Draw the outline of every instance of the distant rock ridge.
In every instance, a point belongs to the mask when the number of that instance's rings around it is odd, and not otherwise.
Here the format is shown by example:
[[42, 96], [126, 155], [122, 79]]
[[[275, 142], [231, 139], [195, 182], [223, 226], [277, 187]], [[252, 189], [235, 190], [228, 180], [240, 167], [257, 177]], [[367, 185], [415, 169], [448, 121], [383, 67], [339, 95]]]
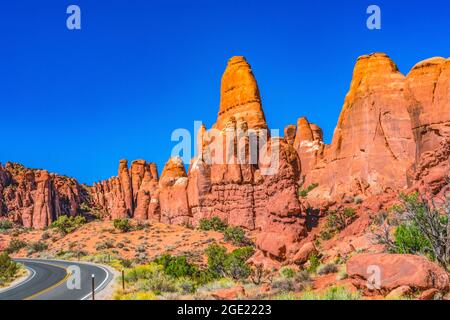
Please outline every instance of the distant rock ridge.
[[83, 212], [83, 204], [89, 204], [89, 191], [87, 187], [81, 185], [74, 179], [59, 175], [52, 174], [45, 170], [29, 169], [19, 164], [9, 162], [4, 166], [0, 165], [0, 217], [5, 216], [9, 219], [27, 228], [44, 228], [60, 216], [65, 215], [74, 216]]
[[[156, 164], [140, 160], [133, 161], [129, 168], [127, 160], [120, 160], [117, 176], [88, 187], [81, 186], [73, 179], [60, 177], [40, 170], [18, 169], [12, 164], [0, 168], [0, 214], [29, 227], [42, 228], [62, 214], [73, 215], [84, 212], [79, 208], [86, 204], [102, 210], [105, 219], [128, 218], [158, 221], [169, 224], [197, 226], [202, 218], [220, 217], [231, 225], [240, 226], [258, 233], [257, 245], [262, 255], [279, 260], [291, 259], [299, 252], [301, 242], [307, 235], [307, 209], [297, 193], [313, 184], [318, 186], [308, 193], [308, 206], [324, 203], [341, 203], [346, 199], [357, 196], [362, 198], [388, 194], [418, 190], [429, 199], [442, 198], [449, 192], [450, 168], [450, 59], [432, 58], [419, 63], [406, 76], [400, 73], [396, 65], [385, 53], [375, 53], [358, 58], [353, 73], [353, 77], [338, 120], [331, 144], [324, 144], [322, 129], [304, 117], [298, 118], [297, 123], [286, 126], [284, 138], [274, 138], [265, 144], [258, 138], [259, 145], [270, 150], [277, 146], [278, 167], [274, 175], [263, 174], [267, 166], [259, 156], [254, 163], [238, 161], [240, 149], [248, 160], [249, 138], [246, 134], [251, 131], [259, 133], [268, 129], [257, 82], [250, 66], [244, 57], [234, 57], [229, 60], [222, 78], [220, 105], [216, 123], [209, 130], [203, 126], [199, 132], [198, 156], [193, 158], [187, 173], [180, 158], [169, 158], [159, 178]], [[221, 145], [216, 142], [229, 134], [233, 137], [231, 151], [226, 154], [232, 161], [227, 164], [212, 162], [218, 146], [229, 146], [231, 142]]]

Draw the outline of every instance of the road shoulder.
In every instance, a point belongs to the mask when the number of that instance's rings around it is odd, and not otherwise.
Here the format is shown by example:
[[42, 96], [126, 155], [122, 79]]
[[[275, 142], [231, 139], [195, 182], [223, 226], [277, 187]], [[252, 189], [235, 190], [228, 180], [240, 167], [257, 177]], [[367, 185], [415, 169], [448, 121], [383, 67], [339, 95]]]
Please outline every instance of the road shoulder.
[[20, 264], [22, 269], [23, 269], [24, 274], [19, 277], [5, 287], [1, 287], [0, 289], [0, 293], [4, 293], [5, 292], [15, 288], [30, 280], [34, 275], [34, 274], [30, 269], [26, 267], [22, 264]]

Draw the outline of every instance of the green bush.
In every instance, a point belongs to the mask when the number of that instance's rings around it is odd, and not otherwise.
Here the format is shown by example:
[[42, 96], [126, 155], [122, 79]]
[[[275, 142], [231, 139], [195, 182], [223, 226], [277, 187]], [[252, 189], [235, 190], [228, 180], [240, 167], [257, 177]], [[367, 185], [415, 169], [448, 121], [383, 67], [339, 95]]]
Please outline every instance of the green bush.
[[193, 280], [191, 278], [183, 277], [182, 278], [178, 278], [175, 283], [176, 286], [179, 292], [180, 292], [183, 294], [188, 294], [193, 293], [195, 292], [197, 287], [197, 283]]
[[200, 220], [199, 225], [199, 229], [205, 231], [219, 231], [221, 232], [225, 230], [227, 226], [227, 223], [221, 220], [221, 219], [217, 217], [213, 217], [210, 219], [204, 218]]
[[332, 211], [328, 212], [326, 219], [325, 228], [320, 233], [320, 238], [323, 240], [328, 240], [332, 238], [336, 234], [343, 230], [349, 225], [357, 218], [356, 211], [352, 208], [344, 208], [344, 210]]
[[235, 245], [243, 245], [247, 243], [248, 242], [245, 235], [245, 231], [240, 227], [227, 227], [224, 232], [224, 239], [225, 241], [233, 243]]
[[7, 252], [4, 252], [0, 253], [0, 285], [2, 286], [12, 281], [16, 276], [20, 268], [18, 264], [12, 261]]
[[[400, 194], [401, 205], [396, 205], [391, 211], [397, 214], [394, 223], [389, 222], [382, 226], [381, 232], [374, 234], [376, 240], [379, 244], [383, 244], [389, 252], [400, 253], [405, 253], [425, 255], [432, 260], [436, 260], [442, 267], [448, 271], [450, 270], [450, 197], [446, 198], [446, 203], [440, 207], [436, 206], [430, 206], [426, 200], [420, 198], [418, 193], [413, 193], [409, 195]], [[393, 237], [392, 236], [391, 227], [396, 227]]]
[[59, 230], [62, 234], [68, 234], [73, 232], [84, 224], [88, 223], [87, 222], [86, 218], [82, 216], [74, 216], [76, 217], [63, 215], [64, 216], [61, 216], [51, 224], [51, 228], [55, 228]]
[[208, 269], [216, 278], [229, 276], [235, 279], [246, 279], [250, 275], [251, 271], [250, 267], [247, 265], [246, 261], [250, 258], [254, 251], [253, 247], [245, 247], [239, 248], [228, 254], [225, 247], [215, 244], [211, 244], [206, 250], [206, 254], [208, 258]]
[[334, 273], [338, 272], [338, 269], [336, 265], [332, 263], [330, 263], [328, 264], [320, 265], [317, 269], [317, 271], [316, 271], [318, 275], [324, 275], [332, 273]]
[[4, 219], [1, 219], [0, 222], [0, 231], [3, 231], [11, 229], [13, 226], [12, 222], [8, 220]]
[[307, 197], [308, 193], [312, 191], [314, 189], [318, 187], [318, 184], [316, 183], [314, 183], [310, 185], [305, 189], [300, 189], [298, 192], [298, 196], [303, 198]]
[[311, 286], [311, 279], [309, 273], [305, 270], [300, 272], [296, 272], [289, 268], [284, 268], [285, 271], [287, 271], [287, 277], [282, 267], [280, 271], [281, 277], [276, 278], [272, 281], [271, 286], [272, 289], [284, 292], [296, 291], [295, 292], [304, 290], [307, 287]]
[[163, 266], [159, 265], [155, 263], [151, 263], [147, 265], [137, 266], [134, 268], [130, 269], [125, 272], [125, 281], [128, 283], [133, 285], [138, 288], [139, 291], [152, 291], [156, 294], [159, 294], [163, 292], [176, 292], [177, 288], [173, 279], [164, 273]]
[[394, 241], [397, 248], [394, 253], [409, 254], [432, 254], [430, 251], [430, 243], [427, 238], [424, 237], [417, 226], [413, 223], [401, 223], [396, 229], [394, 233]]
[[145, 291], [151, 291], [158, 295], [164, 292], [172, 293], [173, 292], [177, 292], [177, 287], [174, 280], [163, 272], [158, 272], [153, 274], [150, 278], [138, 282], [138, 286], [140, 290]]
[[285, 278], [293, 278], [295, 276], [296, 272], [292, 268], [286, 267], [282, 267], [279, 272], [282, 277]]
[[176, 278], [187, 277], [191, 277], [195, 275], [198, 271], [196, 267], [188, 262], [185, 256], [180, 256], [176, 257], [169, 254], [165, 254], [155, 259], [154, 262], [162, 266], [165, 273], [170, 276]]
[[208, 266], [208, 270], [217, 277], [223, 276], [226, 274], [225, 269], [225, 261], [227, 257], [227, 255], [226, 248], [222, 246], [216, 244], [212, 244], [206, 249], [205, 254], [206, 252], [208, 263], [207, 261]]
[[312, 253], [309, 259], [309, 266], [308, 271], [311, 272], [316, 272], [317, 268], [320, 266], [321, 260], [318, 254], [316, 253]]
[[32, 242], [29, 244], [28, 245], [29, 252], [32, 253], [40, 252], [45, 250], [48, 249], [48, 245], [45, 242], [41, 241], [35, 241], [37, 242]]
[[251, 273], [251, 269], [246, 262], [252, 255], [254, 251], [252, 247], [244, 247], [235, 250], [228, 255], [225, 261], [225, 268], [226, 274], [236, 280], [243, 279], [247, 279]]
[[7, 248], [6, 247], [6, 252], [10, 254], [20, 251], [21, 249], [26, 247], [27, 245], [27, 243], [21, 240], [14, 238], [10, 241], [10, 242]]
[[128, 232], [132, 230], [132, 226], [129, 220], [130, 219], [115, 219], [114, 221], [113, 219], [113, 224], [114, 228], [124, 233]]

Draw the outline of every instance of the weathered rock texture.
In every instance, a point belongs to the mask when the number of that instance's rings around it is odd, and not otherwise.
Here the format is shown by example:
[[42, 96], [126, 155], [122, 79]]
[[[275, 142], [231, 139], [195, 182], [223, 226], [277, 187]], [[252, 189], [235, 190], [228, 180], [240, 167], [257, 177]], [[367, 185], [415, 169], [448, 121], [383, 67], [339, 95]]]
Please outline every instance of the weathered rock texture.
[[[232, 225], [241, 226], [247, 229], [261, 231], [256, 245], [266, 254], [276, 258], [284, 258], [293, 251], [296, 243], [303, 238], [306, 232], [300, 210], [300, 206], [297, 196], [297, 190], [300, 173], [300, 163], [295, 149], [284, 139], [269, 139], [267, 134], [267, 144], [259, 137], [259, 145], [264, 145], [267, 151], [267, 157], [260, 156], [255, 159], [250, 155], [250, 131], [257, 135], [266, 133], [267, 125], [262, 109], [258, 86], [250, 67], [243, 57], [235, 57], [230, 59], [222, 79], [221, 96], [221, 103], [213, 139], [211, 132], [203, 128], [200, 133], [200, 151], [198, 156], [191, 161], [188, 177], [188, 196], [193, 225], [197, 225], [202, 218], [219, 217]], [[275, 157], [280, 161], [274, 166], [275, 174], [266, 175], [266, 171]], [[214, 158], [215, 152], [222, 147], [225, 151], [218, 161]], [[235, 146], [229, 152], [229, 145]], [[245, 155], [240, 157], [239, 149]]]
[[[294, 144], [299, 154], [302, 164], [302, 172], [305, 176], [305, 186], [316, 182], [320, 186], [312, 193], [323, 198], [340, 199], [346, 196], [365, 196], [382, 194], [386, 192], [403, 190], [415, 184], [432, 185], [432, 193], [440, 192], [446, 183], [444, 178], [448, 173], [448, 149], [450, 106], [449, 89], [449, 59], [435, 58], [417, 64], [407, 77], [401, 74], [393, 61], [385, 54], [377, 53], [360, 57], [356, 63], [350, 88], [335, 130], [331, 145], [322, 145], [319, 132], [314, 136], [312, 127], [305, 118], [299, 119], [296, 137]], [[427, 178], [423, 180], [425, 174]]]
[[[82, 202], [106, 212], [105, 216], [110, 219], [131, 217], [144, 220], [153, 220], [171, 224], [198, 225], [201, 219], [216, 216], [232, 225], [244, 227], [257, 233], [258, 261], [263, 261], [266, 257], [303, 263], [315, 248], [299, 245], [308, 233], [306, 225], [306, 207], [300, 204], [297, 191], [313, 183], [319, 186], [308, 194], [308, 207], [315, 203], [314, 208], [325, 208], [331, 203], [340, 203], [354, 196], [368, 197], [370, 203], [388, 198], [402, 190], [418, 190], [429, 198], [442, 197], [449, 191], [450, 121], [450, 60], [442, 58], [433, 58], [417, 64], [407, 76], [402, 75], [393, 61], [385, 54], [377, 53], [360, 57], [354, 69], [352, 81], [330, 145], [324, 144], [322, 130], [304, 117], [285, 128], [285, 137], [270, 139], [257, 83], [251, 68], [244, 57], [231, 57], [222, 78], [220, 104], [216, 124], [209, 130], [202, 126], [198, 138], [198, 155], [192, 159], [187, 174], [180, 158], [172, 158], [167, 162], [159, 179], [155, 164], [137, 160], [129, 167], [126, 159], [120, 162], [117, 176], [98, 183], [87, 189], [81, 186], [73, 179], [65, 178], [39, 170], [31, 170], [11, 164], [0, 168], [0, 214], [29, 227], [44, 227], [61, 214], [76, 215]], [[256, 153], [252, 152], [255, 140], [258, 147]], [[373, 208], [380, 208], [379, 203], [374, 203]]]
[[14, 163], [8, 163], [3, 167], [0, 163], [0, 217], [5, 217], [25, 227], [43, 228], [47, 226], [61, 215], [68, 215], [73, 216], [82, 212], [82, 204], [88, 204], [89, 198], [86, 187], [82, 186], [74, 179], [49, 173], [44, 170], [27, 169], [21, 165]]
[[132, 217], [143, 220], [152, 219], [159, 220], [158, 174], [156, 164], [152, 163], [148, 163], [143, 160], [139, 160], [133, 161], [129, 170], [127, 160], [121, 160], [119, 165], [118, 176], [95, 184], [91, 189], [92, 200], [94, 204], [109, 213], [109, 217], [112, 219]]
[[[367, 288], [367, 279], [375, 282], [373, 287], [381, 291], [390, 291], [403, 286], [407, 286], [414, 289], [425, 290], [434, 288], [445, 291], [449, 285], [449, 277], [446, 271], [423, 257], [415, 255], [399, 254], [360, 254], [351, 258], [347, 264], [347, 275], [352, 278], [357, 286], [363, 288]], [[379, 274], [374, 276], [374, 272]]]

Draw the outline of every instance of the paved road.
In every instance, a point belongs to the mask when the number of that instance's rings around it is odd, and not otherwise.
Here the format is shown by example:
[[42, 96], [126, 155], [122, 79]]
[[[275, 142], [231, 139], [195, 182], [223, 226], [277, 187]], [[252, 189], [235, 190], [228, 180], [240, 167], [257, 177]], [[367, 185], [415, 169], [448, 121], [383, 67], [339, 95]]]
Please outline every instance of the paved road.
[[[15, 259], [15, 261], [21, 263], [30, 271], [30, 275], [26, 280], [7, 290], [0, 293], [0, 300], [81, 300], [92, 299], [91, 293], [92, 289], [92, 275], [96, 275], [94, 284], [96, 293], [103, 289], [113, 278], [113, 275], [105, 268], [95, 265], [69, 261], [44, 260], [38, 259]], [[67, 284], [69, 277], [67, 268], [74, 265], [80, 267], [80, 289], [69, 289]]]

